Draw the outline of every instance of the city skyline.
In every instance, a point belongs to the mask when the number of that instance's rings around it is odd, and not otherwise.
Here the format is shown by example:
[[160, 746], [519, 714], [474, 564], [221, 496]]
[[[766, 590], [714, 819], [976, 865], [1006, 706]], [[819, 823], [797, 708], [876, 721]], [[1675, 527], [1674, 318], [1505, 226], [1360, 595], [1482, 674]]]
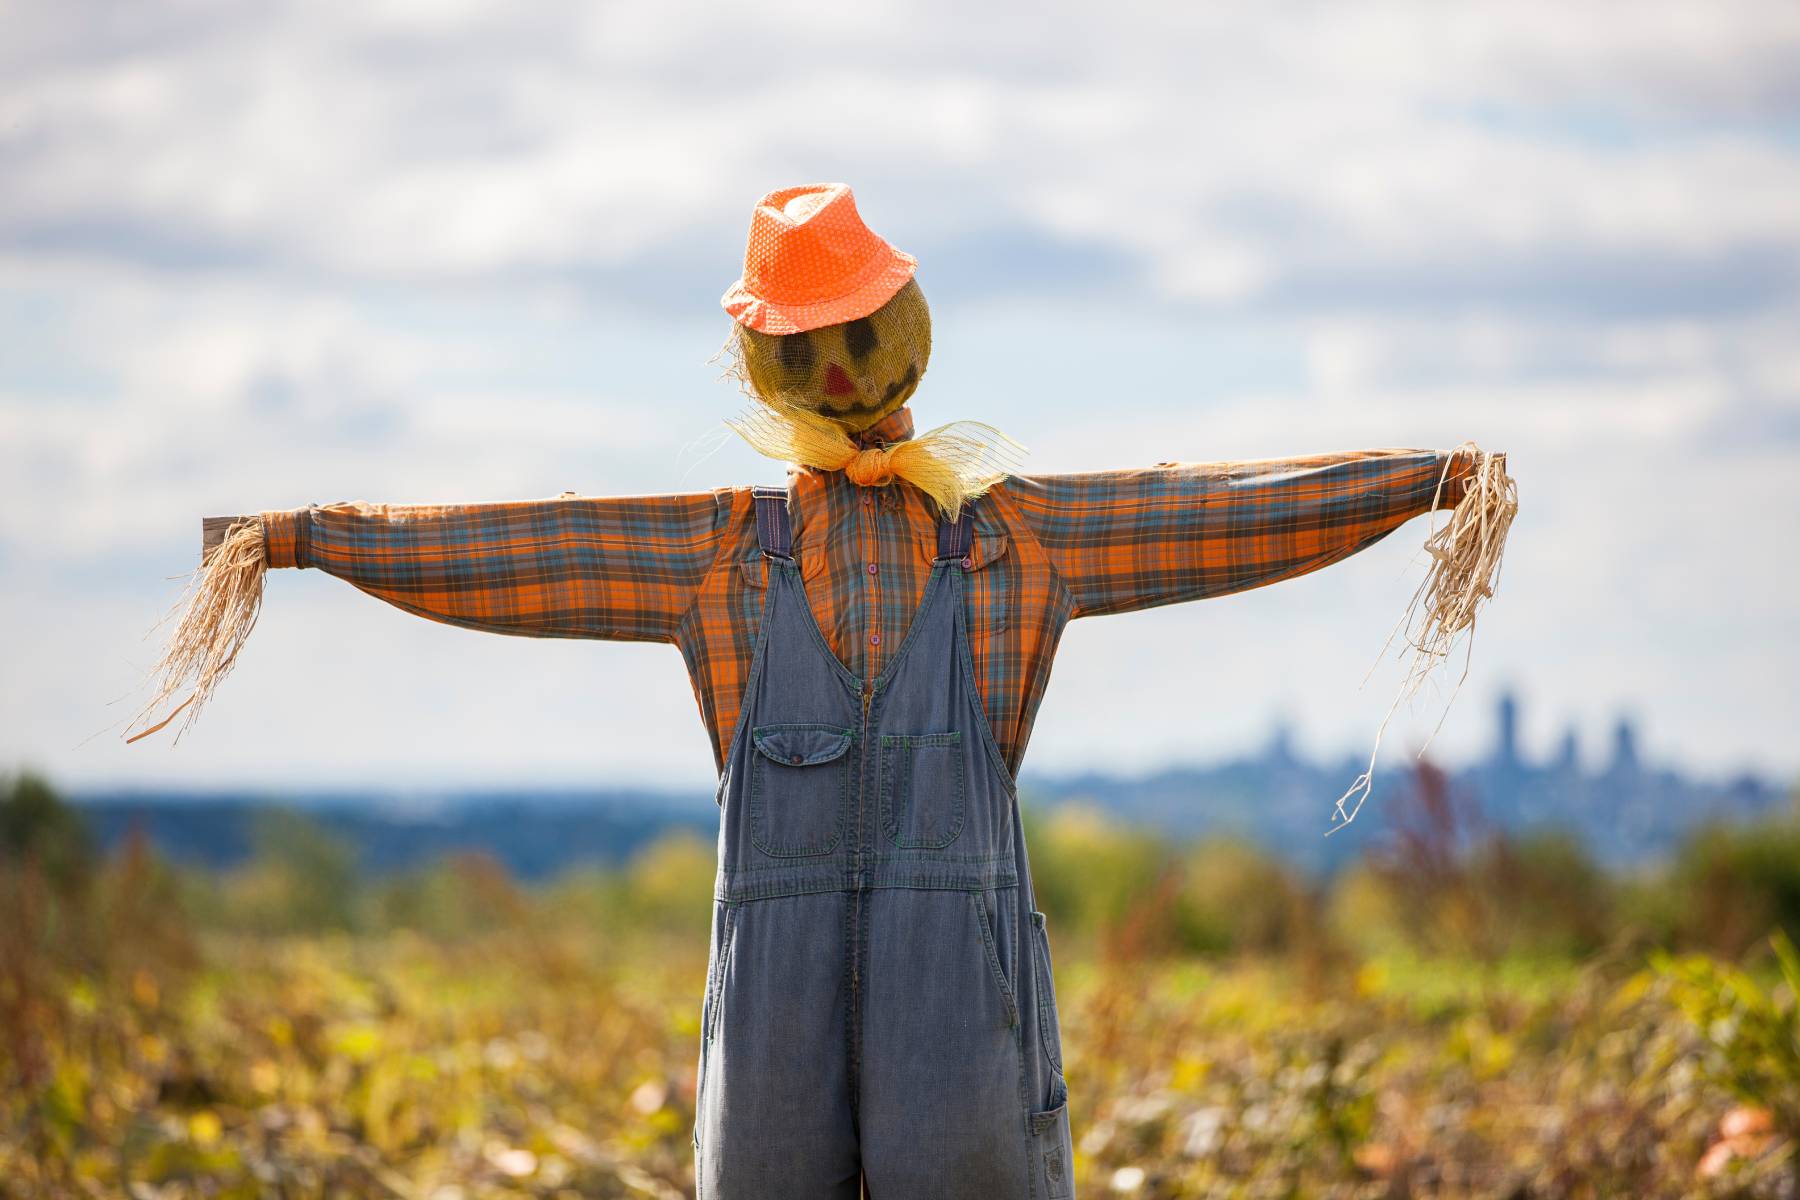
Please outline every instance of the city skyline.
[[[380, 874], [462, 851], [488, 852], [524, 878], [547, 878], [586, 861], [621, 861], [676, 828], [708, 836], [719, 818], [709, 789], [643, 790], [613, 784], [561, 790], [512, 786], [418, 791], [375, 784], [332, 791], [257, 793], [220, 787], [192, 792], [150, 789], [77, 790], [72, 797], [109, 846], [138, 831], [175, 859], [224, 867], [240, 862], [253, 850], [258, 815], [274, 806], [305, 811], [353, 847], [363, 868]], [[1800, 803], [1795, 783], [1742, 773], [1722, 778], [1693, 777], [1641, 753], [1635, 724], [1624, 718], [1614, 725], [1611, 754], [1602, 764], [1584, 764], [1565, 736], [1554, 753], [1541, 759], [1522, 749], [1516, 737], [1520, 704], [1504, 695], [1492, 707], [1491, 742], [1481, 760], [1448, 769], [1462, 835], [1555, 833], [1573, 836], [1602, 864], [1628, 869], [1662, 859], [1704, 825], [1763, 819]], [[1020, 781], [1020, 801], [1038, 812], [1069, 805], [1100, 809], [1114, 819], [1179, 840], [1223, 836], [1245, 839], [1307, 871], [1329, 874], [1382, 845], [1408, 818], [1414, 779], [1404, 760], [1387, 763], [1362, 816], [1327, 839], [1331, 799], [1362, 764], [1356, 757], [1313, 759], [1295, 750], [1289, 727], [1277, 721], [1263, 745], [1232, 758], [1206, 763], [1172, 763], [1138, 776], [1079, 771], [1062, 776], [1027, 773]]]

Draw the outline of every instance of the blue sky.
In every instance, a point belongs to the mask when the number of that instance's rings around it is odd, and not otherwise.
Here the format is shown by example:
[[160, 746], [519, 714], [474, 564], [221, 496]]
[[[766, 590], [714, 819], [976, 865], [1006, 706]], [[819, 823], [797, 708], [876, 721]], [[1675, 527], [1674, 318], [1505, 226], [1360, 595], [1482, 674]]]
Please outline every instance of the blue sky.
[[[753, 200], [777, 185], [842, 178], [874, 228], [919, 257], [937, 340], [918, 420], [988, 419], [1024, 441], [1039, 472], [1473, 441], [1508, 452], [1523, 501], [1499, 596], [1479, 628], [1471, 673], [1436, 745], [1451, 760], [1481, 751], [1496, 688], [1522, 692], [1528, 749], [1575, 722], [1594, 758], [1617, 711], [1639, 718], [1652, 754], [1703, 770], [1800, 771], [1800, 319], [1800, 11], [1790, 3], [1505, 4], [1037, 5], [1030, 20], [948, 4], [693, 6], [400, 1], [337, 6], [185, 2], [126, 6], [31, 3], [10, 10], [0, 52], [0, 523], [0, 764], [31, 762], [72, 783], [384, 784], [707, 782], [711, 758], [673, 648], [493, 638], [420, 622], [311, 571], [274, 575], [256, 637], [201, 724], [177, 746], [118, 742], [158, 641], [148, 633], [196, 556], [199, 516], [349, 499], [412, 502], [686, 490], [782, 478], [721, 428], [740, 400], [711, 364]], [[1418, 577], [1423, 519], [1344, 565], [1252, 594], [1071, 626], [1026, 768], [1133, 770], [1253, 749], [1280, 716], [1318, 753], [1366, 748], [1398, 676], [1390, 665], [1361, 683]], [[1415, 745], [1442, 711], [1442, 692], [1401, 717], [1389, 744]]]

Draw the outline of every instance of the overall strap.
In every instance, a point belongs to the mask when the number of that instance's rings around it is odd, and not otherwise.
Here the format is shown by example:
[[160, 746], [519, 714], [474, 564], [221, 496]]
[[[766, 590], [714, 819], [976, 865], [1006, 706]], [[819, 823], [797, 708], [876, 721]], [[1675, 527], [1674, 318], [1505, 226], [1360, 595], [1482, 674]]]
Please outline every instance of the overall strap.
[[[786, 488], [756, 486], [751, 489], [756, 512], [759, 541], [763, 554], [767, 557], [787, 560], [792, 558], [792, 535]], [[938, 527], [938, 560], [959, 560], [968, 556], [972, 547], [972, 514], [966, 504], [956, 522], [940, 521]]]
[[938, 527], [938, 560], [962, 560], [968, 556], [972, 547], [972, 517], [969, 505], [965, 504], [956, 522], [940, 520]]
[[751, 489], [756, 511], [759, 540], [764, 557], [788, 560], [792, 559], [792, 538], [790, 518], [787, 506], [787, 492], [786, 488], [757, 486]]

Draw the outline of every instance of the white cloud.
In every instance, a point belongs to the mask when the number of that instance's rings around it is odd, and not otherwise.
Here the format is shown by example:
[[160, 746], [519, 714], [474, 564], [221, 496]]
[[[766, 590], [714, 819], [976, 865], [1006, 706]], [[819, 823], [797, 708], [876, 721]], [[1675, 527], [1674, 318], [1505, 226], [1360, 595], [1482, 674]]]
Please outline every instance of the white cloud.
[[[1507, 4], [1048, 5], [1031, 19], [958, 5], [625, 6], [400, 0], [332, 6], [174, 1], [149, 6], [40, 5], [9, 13], [0, 71], [0, 616], [41, 632], [0, 688], [0, 763], [28, 754], [73, 777], [128, 774], [144, 761], [78, 742], [147, 654], [136, 638], [191, 555], [198, 515], [337, 499], [428, 500], [684, 489], [780, 476], [717, 431], [736, 398], [704, 361], [724, 331], [714, 301], [735, 272], [749, 203], [765, 188], [806, 178], [849, 178], [874, 226], [928, 258], [939, 340], [920, 420], [985, 416], [1033, 446], [1033, 471], [1474, 439], [1510, 451], [1527, 506], [1476, 671], [1510, 672], [1562, 713], [1632, 705], [1673, 750], [1715, 765], [1757, 755], [1793, 770], [1800, 646], [1783, 598], [1800, 583], [1779, 547], [1800, 533], [1790, 480], [1800, 465], [1800, 145], [1800, 12], [1789, 3]], [[326, 769], [277, 731], [379, 684], [380, 723], [345, 722], [331, 768], [350, 777], [437, 762], [450, 774], [683, 775], [698, 736], [650, 750], [693, 706], [675, 661], [415, 628], [328, 580], [279, 578], [258, 654], [207, 720], [227, 731], [159, 770], [218, 776]], [[1033, 749], [1039, 763], [1228, 751], [1283, 705], [1327, 745], [1354, 744], [1386, 696], [1345, 701], [1404, 592], [1398, 573], [1422, 530], [1409, 527], [1364, 561], [1248, 597], [1077, 627]], [[1194, 677], [1240, 681], [1187, 707]], [[1121, 677], [1116, 664], [1156, 660], [1168, 678]], [[427, 666], [418, 676], [370, 665], [389, 653]], [[1448, 742], [1472, 748], [1483, 726], [1477, 712]], [[630, 700], [581, 673], [619, 671]]]
[[[1800, 33], [1787, 5], [1635, 6], [1630, 13], [1536, 3], [1481, 10], [1410, 4], [1090, 12], [1073, 6], [1043, 13], [1026, 40], [1017, 24], [859, 9], [784, 23], [759, 11], [658, 9], [655, 20], [591, 6], [337, 6], [275, 5], [251, 22], [198, 6], [188, 20], [218, 22], [212, 37], [145, 37], [101, 52], [17, 61], [16, 87], [4, 110], [12, 185], [0, 199], [0, 235], [59, 244], [73, 253], [236, 259], [351, 278], [491, 277], [638, 261], [680, 247], [703, 222], [740, 223], [746, 195], [795, 174], [877, 175], [880, 206], [919, 233], [1022, 221], [1141, 257], [1149, 279], [1170, 295], [1239, 300], [1286, 275], [1565, 253], [1709, 255], [1800, 240], [1800, 167], [1789, 145], [1716, 120], [1790, 113]], [[1668, 115], [1692, 119], [1679, 137], [1649, 137], [1595, 150], [1578, 136], [1595, 107], [1640, 134]], [[75, 6], [36, 12], [38, 38], [65, 47], [84, 14]], [[1245, 210], [1278, 223], [1246, 228]]]

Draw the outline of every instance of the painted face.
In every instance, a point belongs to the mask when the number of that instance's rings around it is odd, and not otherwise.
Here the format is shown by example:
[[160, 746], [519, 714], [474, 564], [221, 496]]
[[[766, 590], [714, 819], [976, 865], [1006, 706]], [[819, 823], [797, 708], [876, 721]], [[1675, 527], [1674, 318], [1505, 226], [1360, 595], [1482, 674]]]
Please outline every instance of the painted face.
[[918, 283], [911, 279], [879, 309], [864, 318], [795, 334], [773, 335], [738, 326], [740, 354], [751, 385], [758, 394], [827, 416], [852, 432], [867, 428], [903, 405], [914, 392], [927, 364], [930, 351], [930, 315]]

